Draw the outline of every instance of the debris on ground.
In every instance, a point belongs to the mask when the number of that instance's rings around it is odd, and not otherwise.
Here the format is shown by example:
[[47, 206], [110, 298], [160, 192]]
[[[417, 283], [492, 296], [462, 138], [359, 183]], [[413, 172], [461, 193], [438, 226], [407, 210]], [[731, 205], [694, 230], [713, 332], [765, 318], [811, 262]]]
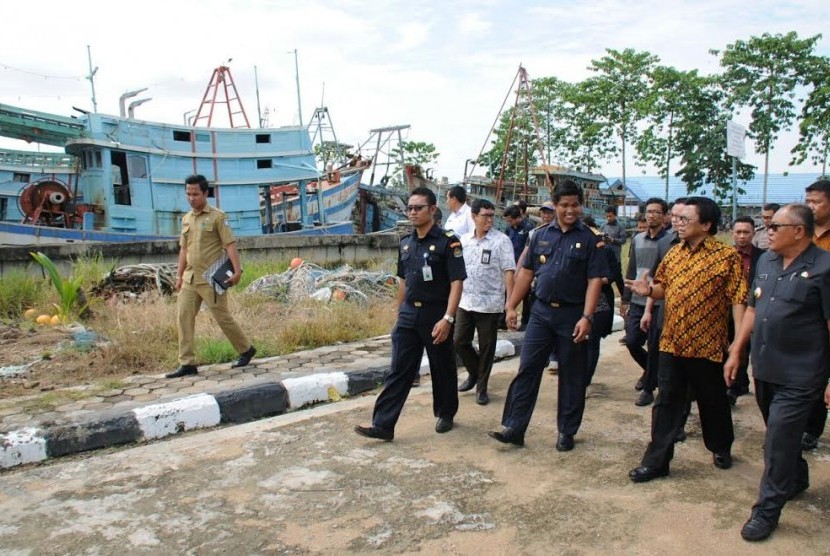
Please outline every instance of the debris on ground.
[[145, 263], [123, 266], [113, 270], [105, 276], [91, 289], [91, 293], [97, 296], [107, 298], [119, 298], [134, 299], [149, 291], [156, 291], [164, 295], [171, 295], [175, 290], [177, 263], [160, 263], [156, 264]]
[[387, 272], [374, 272], [355, 269], [347, 264], [332, 270], [327, 270], [315, 264], [303, 262], [281, 273], [261, 277], [250, 284], [245, 291], [249, 293], [263, 293], [282, 301], [294, 303], [309, 298], [324, 302], [350, 300], [365, 302], [372, 298], [387, 298], [392, 292], [397, 279]]

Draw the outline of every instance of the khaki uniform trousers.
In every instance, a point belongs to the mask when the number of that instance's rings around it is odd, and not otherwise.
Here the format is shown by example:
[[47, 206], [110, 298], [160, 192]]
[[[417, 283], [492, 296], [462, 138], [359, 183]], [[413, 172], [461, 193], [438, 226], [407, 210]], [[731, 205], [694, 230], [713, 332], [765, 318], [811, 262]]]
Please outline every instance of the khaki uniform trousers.
[[194, 336], [195, 330], [195, 320], [203, 301], [207, 306], [213, 317], [235, 350], [240, 354], [246, 351], [251, 345], [249, 340], [233, 318], [228, 308], [228, 293], [218, 296], [210, 284], [184, 284], [178, 295], [177, 307], [178, 315], [179, 365], [196, 365]]

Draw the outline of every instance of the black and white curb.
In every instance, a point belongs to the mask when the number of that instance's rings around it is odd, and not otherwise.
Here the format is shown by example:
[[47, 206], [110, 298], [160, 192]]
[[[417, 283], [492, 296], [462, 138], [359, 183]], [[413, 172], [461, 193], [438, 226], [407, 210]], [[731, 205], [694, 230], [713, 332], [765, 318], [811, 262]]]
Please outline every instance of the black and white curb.
[[[87, 422], [42, 428], [27, 428], [0, 434], [0, 470], [59, 457], [109, 447], [158, 439], [192, 430], [214, 427], [218, 425], [243, 423], [277, 415], [315, 403], [330, 401], [372, 390], [380, 386], [389, 370], [388, 365], [354, 372], [333, 372], [286, 379], [278, 383], [262, 383], [215, 394], [201, 393], [166, 402], [153, 404], [118, 413], [102, 414]], [[512, 341], [500, 340], [497, 345], [497, 359], [509, 357], [516, 353], [520, 339]], [[428, 363], [425, 357], [421, 367], [421, 374], [428, 372]]]

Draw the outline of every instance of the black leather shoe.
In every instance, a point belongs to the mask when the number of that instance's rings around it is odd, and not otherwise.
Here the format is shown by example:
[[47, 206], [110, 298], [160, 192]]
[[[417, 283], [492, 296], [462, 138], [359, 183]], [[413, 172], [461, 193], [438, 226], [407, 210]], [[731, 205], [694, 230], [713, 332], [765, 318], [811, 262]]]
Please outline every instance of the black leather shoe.
[[801, 446], [803, 451], [808, 451], [815, 450], [818, 446], [819, 438], [809, 433], [805, 432], [802, 437]]
[[645, 407], [650, 405], [654, 402], [654, 397], [653, 393], [647, 390], [643, 389], [640, 395], [636, 401], [635, 400], [635, 405], [639, 407]]
[[476, 385], [477, 379], [469, 377], [458, 387], [458, 392], [466, 392], [473, 389]]
[[489, 397], [487, 393], [488, 392], [479, 392], [477, 395], [476, 399], [476, 403], [479, 405], [487, 405], [489, 402]]
[[[634, 387], [636, 391], [642, 391], [645, 386], [645, 374], [643, 374], [638, 380], [635, 384], [635, 387]], [[625, 343], [623, 340], [621, 343]]]
[[574, 448], [574, 435], [559, 433], [556, 445], [556, 450], [562, 452], [569, 451]]
[[730, 406], [735, 406], [737, 401], [737, 397], [738, 397], [735, 393], [735, 392], [730, 389], [728, 389], [726, 393], [726, 396]]
[[713, 462], [716, 468], [725, 470], [731, 468], [733, 462], [731, 454], [728, 451], [723, 453], [715, 453], [713, 456]]
[[365, 437], [382, 440], [388, 442], [393, 441], [394, 433], [374, 426], [366, 427], [358, 425], [354, 427], [354, 431], [358, 434]]
[[657, 478], [664, 477], [669, 475], [669, 467], [658, 467], [640, 466], [630, 471], [629, 476], [630, 480], [637, 483], [647, 482]]
[[505, 427], [502, 431], [490, 431], [486, 434], [492, 438], [504, 444], [512, 444], [518, 446], [524, 446], [524, 433], [521, 433], [509, 427]]
[[744, 540], [752, 542], [764, 540], [770, 536], [777, 526], [777, 522], [772, 522], [758, 515], [754, 515], [744, 524], [741, 531], [741, 535]]
[[251, 361], [255, 355], [257, 350], [253, 345], [248, 350], [241, 354], [240, 354], [238, 358], [231, 368], [235, 368], [242, 367], [249, 365]]
[[187, 376], [192, 375], [196, 375], [198, 371], [196, 365], [180, 365], [175, 371], [165, 374], [165, 378], [175, 378]]
[[436, 423], [435, 430], [438, 433], [445, 433], [453, 429], [453, 418], [438, 418]]

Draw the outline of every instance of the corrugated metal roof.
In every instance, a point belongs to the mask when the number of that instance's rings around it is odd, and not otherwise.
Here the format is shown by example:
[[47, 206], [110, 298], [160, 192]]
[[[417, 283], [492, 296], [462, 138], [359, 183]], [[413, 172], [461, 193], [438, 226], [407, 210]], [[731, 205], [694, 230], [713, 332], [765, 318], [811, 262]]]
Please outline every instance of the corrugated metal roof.
[[[766, 199], [768, 203], [777, 203], [782, 204], [796, 202], [803, 202], [805, 198], [805, 188], [820, 178], [819, 173], [791, 173], [789, 174], [772, 174], [768, 175], [767, 194]], [[651, 197], [663, 198], [665, 194], [665, 179], [658, 176], [638, 176], [626, 179], [629, 192], [642, 202]], [[763, 174], [756, 174], [755, 178], [747, 182], [739, 181], [739, 187], [746, 192], [738, 195], [738, 204], [748, 206], [760, 206], [762, 197]], [[669, 181], [669, 201], [688, 195], [685, 184], [678, 178], [672, 177]], [[712, 186], [708, 185], [691, 194], [712, 197]], [[610, 177], [607, 181], [612, 186], [621, 179], [617, 177]]]

